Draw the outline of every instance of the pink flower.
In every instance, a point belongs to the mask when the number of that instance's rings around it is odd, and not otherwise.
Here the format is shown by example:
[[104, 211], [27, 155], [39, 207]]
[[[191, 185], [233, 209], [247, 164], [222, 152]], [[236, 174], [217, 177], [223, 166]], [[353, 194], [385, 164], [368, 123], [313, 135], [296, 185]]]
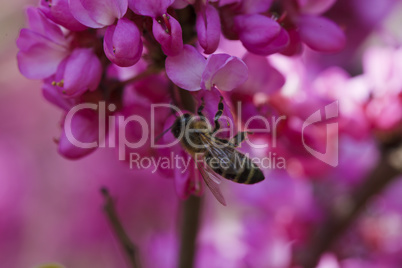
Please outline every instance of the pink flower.
[[152, 31], [155, 38], [161, 45], [163, 51], [166, 55], [173, 56], [178, 54], [183, 48], [182, 31], [181, 27], [178, 21], [167, 13], [167, 9], [173, 2], [173, 0], [129, 0], [129, 6], [131, 10], [135, 13], [140, 15], [152, 17], [153, 18]]
[[289, 37], [286, 31], [274, 20], [266, 16], [258, 14], [248, 14], [246, 15], [239, 15], [234, 18], [234, 24], [240, 40], [243, 44], [250, 52], [261, 55], [267, 55], [279, 52], [288, 46], [289, 41]]
[[[298, 31], [292, 33], [294, 34], [293, 41], [295, 42], [294, 47], [296, 45], [300, 36], [300, 41], [304, 42], [308, 46], [316, 51], [325, 52], [338, 52], [344, 48], [346, 44], [346, 38], [344, 32], [332, 21], [320, 15], [328, 10], [336, 1], [334, 0], [297, 0], [298, 4], [298, 8], [295, 10], [290, 10], [290, 20], [292, 25], [284, 26], [291, 31], [295, 26]], [[299, 34], [299, 37], [295, 35]]]
[[98, 142], [99, 132], [99, 120], [97, 111], [90, 109], [81, 109], [72, 115], [71, 124], [67, 125], [65, 121], [67, 115], [73, 107], [80, 103], [80, 100], [76, 98], [67, 98], [60, 92], [55, 90], [51, 83], [52, 78], [48, 78], [42, 89], [43, 95], [45, 99], [62, 109], [64, 113], [61, 124], [61, 134], [57, 141], [58, 145], [58, 152], [65, 157], [71, 159], [77, 159], [86, 156], [95, 150], [99, 146], [92, 146], [89, 148], [85, 148], [81, 146], [77, 146], [71, 136], [79, 142], [88, 144]]
[[214, 87], [224, 91], [229, 91], [243, 83], [247, 80], [248, 73], [247, 66], [239, 58], [227, 55], [228, 54], [215, 54], [210, 56], [207, 60], [193, 47], [189, 45], [185, 45], [182, 52], [176, 56], [168, 56], [165, 63], [167, 75], [175, 84], [184, 89], [191, 91], [196, 91], [201, 89], [210, 90]]
[[[65, 157], [71, 159], [76, 159], [80, 158], [89, 154], [98, 148], [99, 127], [98, 122], [99, 124], [98, 113], [91, 109], [82, 109], [75, 113], [71, 120], [71, 124], [67, 126], [66, 121], [63, 122], [62, 127], [62, 132], [58, 141], [58, 152]], [[83, 146], [78, 146], [71, 138], [70, 133], [74, 138], [81, 143], [84, 143], [88, 145], [88, 149]]]
[[101, 79], [103, 69], [100, 61], [98, 58], [90, 48], [76, 48], [64, 61], [60, 63], [54, 78], [55, 79], [52, 83], [61, 92], [66, 96], [73, 97], [79, 96], [87, 91], [93, 91], [97, 89]]
[[91, 0], [87, 1], [81, 0], [69, 0], [69, 4], [71, 12], [76, 19], [81, 23], [89, 27], [94, 28], [102, 28], [106, 26], [112, 25], [118, 19], [122, 18], [125, 14], [127, 10], [128, 6], [127, 0], [105, 0], [100, 2]]
[[122, 18], [117, 21], [116, 25], [112, 25], [107, 28], [105, 34], [103, 43], [104, 51], [109, 60], [119, 66], [126, 67], [133, 65], [138, 62], [142, 54], [143, 46], [140, 32], [138, 28], [135, 23], [128, 19]]
[[297, 0], [298, 5], [301, 13], [306, 14], [321, 14], [327, 11], [337, 0]]
[[76, 20], [71, 12], [69, 7], [68, 0], [54, 0], [50, 1], [46, 0], [41, 0], [39, 8], [47, 17], [56, 23], [70, 30], [75, 31], [81, 31], [86, 29], [87, 27]]
[[198, 40], [201, 46], [204, 50], [204, 53], [209, 54], [213, 53], [218, 48], [221, 31], [221, 27], [219, 15], [218, 11], [213, 6], [208, 3], [203, 4], [199, 3], [197, 11], [196, 28], [198, 36]]
[[28, 8], [27, 13], [30, 29], [22, 29], [17, 40], [17, 45], [20, 50], [17, 56], [19, 69], [24, 76], [31, 79], [42, 79], [50, 76], [55, 73], [60, 63], [69, 53], [70, 40], [65, 37], [60, 27], [48, 19], [41, 10], [33, 8]]
[[365, 73], [363, 76], [366, 82], [367, 89], [370, 89], [371, 97], [368, 99], [365, 111], [374, 128], [386, 131], [396, 130], [402, 124], [402, 80], [400, 75], [402, 68], [401, 60], [402, 58], [402, 49], [382, 48], [372, 48], [365, 52], [363, 63]]
[[345, 34], [335, 23], [328, 19], [323, 17], [317, 16], [303, 15], [298, 18], [298, 23], [300, 34], [301, 40], [305, 43], [311, 48], [318, 51], [323, 52], [335, 52], [339, 51], [345, 47], [346, 41]]

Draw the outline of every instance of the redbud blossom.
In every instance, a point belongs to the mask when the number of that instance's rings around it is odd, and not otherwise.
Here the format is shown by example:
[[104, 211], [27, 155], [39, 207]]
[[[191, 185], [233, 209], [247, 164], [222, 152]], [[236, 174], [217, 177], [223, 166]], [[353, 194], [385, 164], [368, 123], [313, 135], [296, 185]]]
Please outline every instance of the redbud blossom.
[[337, 0], [297, 0], [299, 7], [300, 11], [304, 14], [321, 14], [328, 10], [336, 1]]
[[196, 28], [198, 36], [198, 40], [202, 48], [204, 48], [204, 53], [209, 54], [213, 53], [218, 48], [221, 31], [221, 27], [219, 15], [218, 11], [211, 5], [207, 3], [206, 5], [201, 5], [197, 13]]
[[99, 124], [98, 126], [99, 121], [97, 112], [91, 109], [82, 109], [73, 114], [71, 120], [71, 124], [65, 126], [65, 118], [68, 113], [73, 107], [79, 103], [77, 99], [71, 98], [67, 98], [61, 93], [53, 89], [50, 78], [47, 80], [42, 88], [43, 95], [45, 99], [62, 109], [64, 113], [61, 126], [62, 127], [60, 136], [57, 140], [58, 146], [58, 152], [65, 157], [71, 159], [76, 159], [87, 155], [95, 150], [98, 146], [91, 146], [91, 148], [83, 148], [72, 143], [71, 134], [78, 142], [85, 143], [89, 143], [98, 142]]
[[55, 73], [59, 64], [69, 53], [69, 40], [66, 39], [60, 27], [44, 16], [43, 12], [38, 9], [32, 8], [28, 8], [27, 13], [30, 29], [22, 29], [19, 37], [17, 40], [17, 45], [20, 50], [17, 56], [19, 68], [22, 74], [28, 78], [35, 79], [42, 79], [50, 76]]
[[66, 96], [73, 97], [79, 96], [88, 90], [93, 91], [97, 88], [100, 82], [102, 74], [102, 67], [100, 61], [90, 48], [77, 48], [60, 64], [57, 70], [53, 84], [55, 86]]
[[[96, 144], [98, 140], [99, 132], [98, 121], [99, 123], [97, 112], [91, 109], [83, 109], [76, 112], [72, 118], [70, 125], [63, 125], [61, 135], [58, 141], [58, 152], [62, 155], [68, 158], [72, 159], [76, 159], [84, 156], [94, 151], [98, 147]], [[78, 141], [82, 143], [89, 144], [93, 143], [93, 146], [89, 146], [89, 148], [85, 148], [82, 146], [76, 146], [72, 141], [71, 137], [68, 136], [67, 131], [70, 131], [71, 135]], [[67, 126], [69, 130], [66, 129]]]
[[116, 25], [112, 25], [107, 28], [105, 33], [103, 45], [105, 54], [108, 58], [111, 61], [117, 65], [123, 67], [127, 67], [133, 65], [138, 62], [142, 54], [143, 45], [142, 43], [140, 31], [139, 31], [137, 26], [131, 21], [125, 18], [123, 18], [117, 21]]
[[243, 83], [247, 80], [248, 73], [247, 66], [239, 58], [225, 54], [215, 54], [210, 56], [207, 61], [193, 46], [185, 45], [180, 55], [167, 57], [165, 65], [168, 77], [177, 85], [184, 89], [191, 91], [196, 91], [201, 89], [210, 90], [215, 86], [219, 89], [225, 91], [229, 91]]
[[87, 27], [82, 24], [74, 18], [69, 8], [68, 0], [54, 0], [50, 1], [46, 0], [41, 0], [39, 9], [42, 10], [45, 15], [50, 19], [56, 23], [70, 30], [75, 31], [81, 31], [86, 29]]
[[239, 39], [248, 50], [253, 53], [261, 55], [267, 55], [279, 52], [287, 46], [289, 42], [289, 37], [286, 31], [284, 31], [278, 23], [274, 20], [266, 16], [258, 14], [254, 14], [250, 15], [239, 15], [234, 18], [234, 24], [239, 35]]
[[125, 14], [127, 10], [128, 6], [127, 0], [108, 0], [98, 1], [94, 0], [90, 1], [78, 0], [69, 0], [69, 4], [71, 12], [76, 19], [83, 24], [89, 27], [94, 28], [102, 28], [106, 26], [111, 25], [118, 19], [122, 18]]
[[130, 0], [129, 5], [130, 9], [135, 13], [140, 15], [152, 17], [153, 19], [152, 31], [155, 38], [161, 45], [163, 52], [167, 55], [172, 56], [177, 55], [181, 51], [183, 47], [182, 32], [181, 26], [177, 20], [171, 16], [167, 14], [167, 9], [173, 2], [173, 0], [155, 0], [151, 1], [145, 0]]
[[299, 22], [298, 22], [300, 34], [302, 41], [306, 43], [310, 47], [315, 50], [323, 52], [335, 52], [341, 50], [345, 46], [346, 40], [345, 36], [341, 29], [332, 21], [323, 17], [315, 16], [311, 16], [305, 15], [299, 17]]

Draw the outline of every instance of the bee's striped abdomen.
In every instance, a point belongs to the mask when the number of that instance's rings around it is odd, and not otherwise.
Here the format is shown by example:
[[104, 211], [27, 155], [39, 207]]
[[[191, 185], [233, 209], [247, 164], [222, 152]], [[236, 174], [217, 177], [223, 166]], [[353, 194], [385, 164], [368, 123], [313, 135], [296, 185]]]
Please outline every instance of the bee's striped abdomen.
[[229, 159], [225, 162], [223, 158], [219, 159], [213, 158], [208, 152], [205, 156], [205, 160], [209, 167], [215, 172], [221, 176], [225, 178], [233, 181], [238, 183], [249, 184], [253, 184], [264, 180], [264, 176], [262, 172], [257, 165], [252, 162], [251, 159], [240, 153], [236, 152], [234, 159]]

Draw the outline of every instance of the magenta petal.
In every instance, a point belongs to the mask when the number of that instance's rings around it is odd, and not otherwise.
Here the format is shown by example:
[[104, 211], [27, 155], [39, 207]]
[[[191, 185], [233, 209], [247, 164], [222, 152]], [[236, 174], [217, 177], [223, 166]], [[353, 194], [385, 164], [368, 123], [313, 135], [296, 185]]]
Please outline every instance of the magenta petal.
[[304, 14], [314, 14], [318, 15], [323, 13], [327, 11], [336, 1], [337, 0], [297, 0], [298, 4], [299, 4], [300, 12]]
[[50, 19], [56, 23], [70, 30], [75, 31], [81, 31], [86, 29], [87, 27], [82, 24], [75, 19], [71, 13], [68, 3], [68, 0], [52, 0], [50, 5], [49, 1], [41, 0], [39, 9], [43, 11], [44, 14]]
[[[58, 67], [60, 63], [68, 54], [68, 52], [62, 49], [58, 50], [55, 49], [47, 43], [41, 44], [36, 44], [32, 46], [27, 50], [18, 52], [17, 56], [19, 71], [26, 77], [32, 79], [42, 79], [50, 76], [56, 72]], [[23, 34], [23, 30], [27, 30], [25, 29], [21, 30], [21, 35]]]
[[206, 90], [210, 90], [212, 89], [214, 85], [212, 82], [213, 77], [219, 69], [223, 67], [227, 61], [227, 60], [231, 58], [231, 56], [227, 54], [216, 54], [210, 56], [207, 61], [207, 64], [204, 71], [203, 72], [202, 76], [201, 85], [202, 89]]
[[143, 44], [142, 45], [141, 35], [139, 30], [135, 23], [125, 18], [121, 18], [123, 19], [118, 20], [117, 24], [109, 26], [108, 27], [105, 33], [104, 40], [104, 51], [109, 60], [117, 65], [122, 67], [126, 67], [131, 66], [138, 62], [142, 54]]
[[287, 31], [282, 28], [281, 27], [280, 33], [269, 43], [264, 46], [256, 47], [258, 46], [256, 46], [251, 49], [248, 50], [251, 52], [260, 55], [268, 55], [280, 52], [285, 49], [289, 45], [290, 39]]
[[[213, 125], [214, 123], [214, 116], [218, 109], [218, 105], [221, 99], [222, 95], [215, 87], [210, 90], [200, 90], [194, 94], [197, 101], [197, 106], [201, 105], [203, 98], [205, 106], [203, 112], [203, 113], [210, 124]], [[221, 117], [219, 121], [221, 128], [217, 135], [222, 138], [229, 138], [235, 135], [234, 131], [235, 127], [234, 128], [235, 122], [233, 116], [231, 112], [230, 107], [225, 98], [223, 98], [224, 109]]]
[[48, 41], [51, 41], [62, 46], [66, 46], [67, 42], [62, 31], [60, 27], [48, 19], [41, 10], [31, 7], [27, 9], [28, 22], [30, 30], [49, 39]]
[[282, 29], [278, 23], [272, 19], [263, 15], [257, 14], [251, 15], [244, 15], [236, 16], [234, 20], [236, 29], [239, 33], [239, 39], [243, 44], [245, 48], [254, 53], [262, 54], [258, 52], [263, 49], [273, 41], [278, 35]]
[[154, 37], [161, 45], [163, 51], [166, 55], [170, 56], [174, 56], [181, 52], [183, 48], [182, 31], [181, 27], [178, 21], [170, 15], [168, 21], [170, 28], [169, 32], [167, 32], [165, 23], [162, 20], [161, 24], [155, 19], [153, 19], [153, 24], [152, 28]]
[[116, 19], [123, 17], [127, 10], [128, 4], [127, 0], [105, 0], [101, 1], [91, 0], [69, 0], [70, 9], [72, 14], [78, 21], [87, 26], [93, 28], [102, 28], [109, 25], [112, 25]]
[[267, 94], [273, 94], [277, 92], [285, 83], [285, 79], [283, 75], [278, 71], [270, 65], [267, 58], [248, 53], [243, 59], [248, 67], [249, 73], [249, 79], [245, 82], [241, 88], [246, 91], [245, 94], [251, 94], [259, 92], [263, 92]]
[[67, 111], [71, 108], [76, 104], [76, 100], [72, 98], [67, 98], [63, 95], [57, 90], [55, 88], [51, 83], [54, 81], [54, 77], [53, 77], [46, 79], [45, 82], [42, 87], [42, 92], [45, 99], [51, 103], [66, 111]]
[[197, 13], [196, 27], [198, 36], [198, 40], [202, 48], [204, 48], [204, 53], [209, 54], [213, 53], [218, 48], [221, 31], [221, 27], [219, 15], [218, 11], [211, 5], [207, 4], [206, 6], [203, 6], [201, 11]]
[[74, 97], [80, 95], [88, 90], [92, 91], [96, 89], [100, 83], [102, 72], [102, 66], [100, 61], [91, 49], [83, 48], [78, 48], [73, 51], [67, 60], [65, 68], [63, 77], [64, 83], [64, 92], [67, 96]]
[[166, 73], [169, 78], [178, 86], [184, 89], [191, 91], [195, 91], [200, 89], [201, 77], [206, 65], [206, 61], [204, 57], [193, 47], [189, 45], [185, 45], [181, 53], [175, 56], [168, 56], [165, 63]]
[[175, 9], [182, 9], [189, 5], [190, 4], [194, 4], [195, 2], [195, 0], [176, 0], [172, 3], [171, 7]]
[[300, 34], [302, 41], [306, 43], [309, 47], [315, 50], [323, 52], [335, 52], [339, 51], [343, 49], [346, 43], [346, 38], [344, 32], [332, 21], [323, 17], [313, 16], [301, 16], [298, 23]]
[[205, 70], [202, 77], [201, 85], [203, 89], [210, 89], [215, 86], [219, 89], [225, 91], [229, 91], [245, 82], [248, 76], [248, 69], [246, 65], [243, 61], [236, 57], [230, 56], [226, 54], [214, 54], [209, 57], [207, 63]]
[[162, 15], [166, 13], [167, 9], [174, 1], [175, 0], [129, 0], [129, 7], [134, 13], [155, 18]]
[[89, 147], [89, 143], [98, 142], [98, 133], [99, 129], [98, 126], [98, 116], [95, 110], [87, 109], [83, 109], [78, 111], [73, 115], [70, 126], [64, 125], [62, 133], [59, 140], [59, 145], [58, 150], [60, 154], [70, 159], [77, 159], [86, 155], [90, 153], [95, 150], [98, 146], [91, 146], [92, 148], [84, 148], [75, 143], [66, 132], [67, 129], [71, 130], [72, 136], [79, 142], [87, 144]]
[[[69, 5], [71, 13], [73, 14], [74, 18], [84, 25], [91, 28], [103, 28], [105, 25], [94, 20], [89, 14], [89, 13], [82, 4], [80, 0], [69, 0]], [[112, 24], [113, 22], [109, 23]]]
[[273, 1], [274, 0], [243, 0], [241, 6], [242, 14], [250, 14], [263, 13], [268, 11]]

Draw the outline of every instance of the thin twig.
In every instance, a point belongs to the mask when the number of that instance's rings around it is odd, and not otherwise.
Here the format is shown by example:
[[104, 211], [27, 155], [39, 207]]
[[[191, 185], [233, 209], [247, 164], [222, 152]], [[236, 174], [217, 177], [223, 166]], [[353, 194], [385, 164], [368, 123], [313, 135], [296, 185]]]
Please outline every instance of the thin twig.
[[347, 210], [340, 213], [335, 208], [331, 211], [324, 222], [313, 237], [307, 247], [300, 252], [296, 252], [296, 263], [300, 265], [304, 268], [311, 268], [316, 267], [322, 254], [329, 250], [359, 215], [367, 204], [375, 195], [379, 193], [391, 182], [398, 177], [401, 172], [400, 168], [391, 162], [390, 159], [396, 151], [402, 149], [398, 148], [397, 150], [388, 151], [383, 153], [380, 161], [377, 166], [367, 178], [363, 181], [362, 185], [356, 188], [350, 195], [350, 204]]
[[194, 261], [196, 253], [196, 241], [197, 235], [199, 228], [200, 223], [201, 197], [191, 196], [183, 204], [183, 214], [181, 223], [181, 240], [179, 262], [179, 268], [190, 268], [194, 267]]
[[112, 228], [115, 234], [127, 257], [130, 267], [135, 268], [139, 268], [141, 267], [138, 256], [138, 250], [136, 246], [132, 242], [125, 231], [116, 212], [114, 205], [114, 201], [109, 194], [107, 188], [101, 188], [101, 192], [105, 199], [105, 203], [103, 208], [108, 218]]

